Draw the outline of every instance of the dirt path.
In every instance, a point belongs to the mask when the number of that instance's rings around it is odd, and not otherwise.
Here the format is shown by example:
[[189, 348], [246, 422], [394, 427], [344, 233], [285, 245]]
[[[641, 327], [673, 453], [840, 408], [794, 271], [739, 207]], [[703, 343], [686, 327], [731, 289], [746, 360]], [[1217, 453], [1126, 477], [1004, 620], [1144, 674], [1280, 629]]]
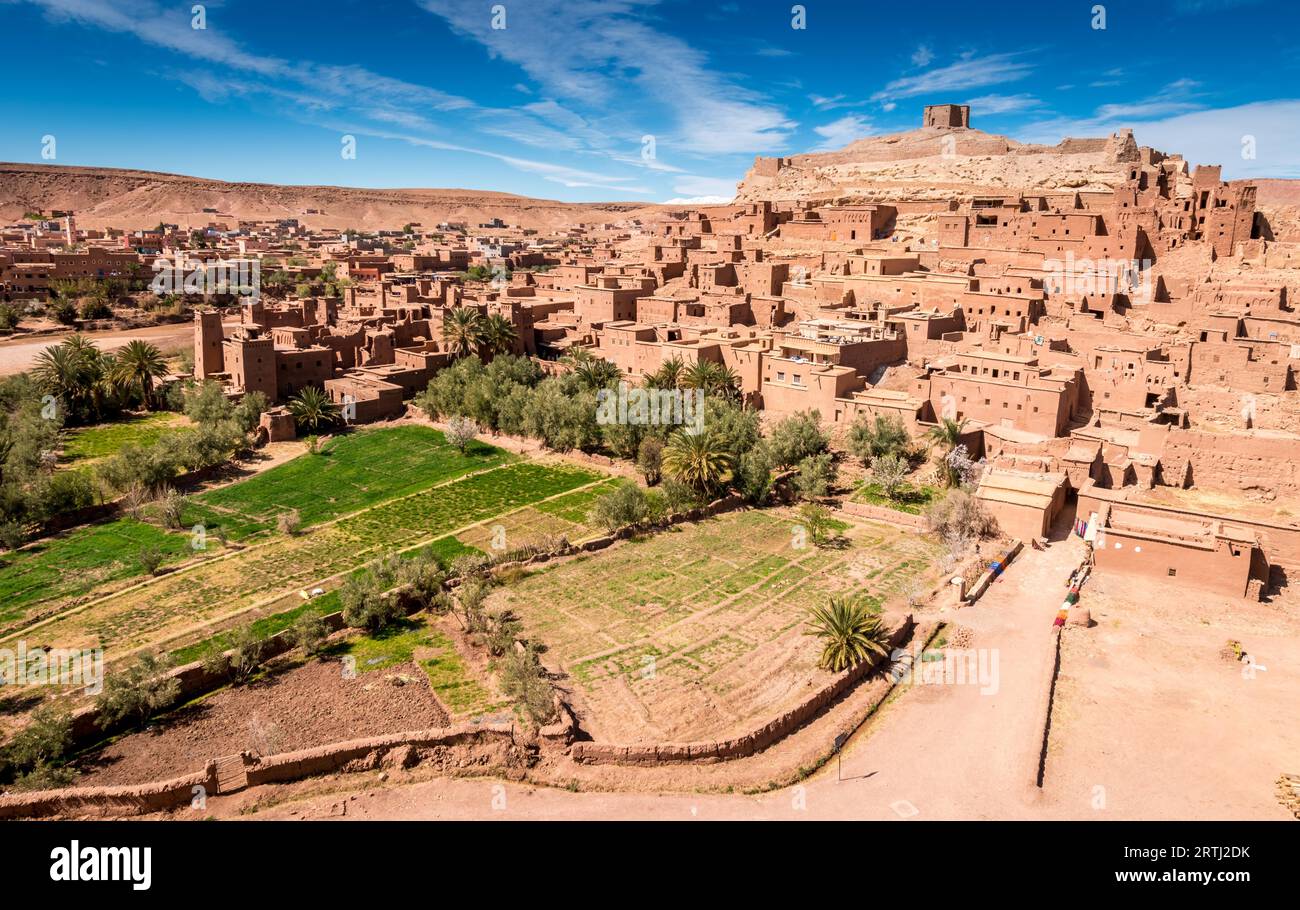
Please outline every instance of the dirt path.
[[[184, 322], [132, 329], [82, 333], [104, 352], [113, 352], [134, 340], [144, 340], [164, 349], [183, 345], [192, 341], [194, 334], [193, 323]], [[73, 332], [14, 338], [0, 341], [0, 376], [16, 374], [29, 369], [42, 350], [60, 343]]]

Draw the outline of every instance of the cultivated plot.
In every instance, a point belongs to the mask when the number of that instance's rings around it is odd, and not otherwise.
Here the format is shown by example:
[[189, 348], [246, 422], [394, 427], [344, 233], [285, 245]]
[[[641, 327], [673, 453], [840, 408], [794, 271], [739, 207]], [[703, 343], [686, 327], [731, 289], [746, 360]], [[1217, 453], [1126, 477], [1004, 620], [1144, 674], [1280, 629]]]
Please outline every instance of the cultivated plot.
[[794, 705], [830, 676], [816, 667], [820, 645], [803, 631], [807, 610], [834, 594], [863, 598], [879, 607], [904, 595], [917, 578], [930, 572], [936, 546], [925, 538], [878, 524], [850, 524], [839, 547], [799, 546], [794, 512], [776, 510], [733, 513], [549, 567], [493, 595], [489, 605], [513, 610], [524, 619], [527, 635], [548, 646], [547, 662], [566, 671], [585, 712], [584, 723], [597, 739], [623, 742], [679, 741], [731, 735]]

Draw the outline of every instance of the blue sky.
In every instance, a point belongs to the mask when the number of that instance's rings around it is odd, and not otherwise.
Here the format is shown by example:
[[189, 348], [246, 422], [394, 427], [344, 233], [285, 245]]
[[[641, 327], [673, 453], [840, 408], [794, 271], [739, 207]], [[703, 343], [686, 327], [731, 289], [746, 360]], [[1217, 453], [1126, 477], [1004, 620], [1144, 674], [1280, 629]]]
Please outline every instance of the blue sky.
[[[1093, 136], [1131, 125], [1140, 144], [1183, 153], [1194, 163], [1222, 163], [1228, 177], [1300, 176], [1300, 4], [1243, 0], [1155, 0], [1105, 3], [1105, 29], [1094, 28], [1096, 1], [887, 3], [804, 0], [805, 28], [795, 28], [790, 0], [500, 0], [505, 22], [491, 0], [211, 0], [203, 5], [206, 28], [195, 29], [191, 0], [0, 0], [0, 33], [8, 37], [10, 68], [0, 87], [0, 160], [40, 162], [43, 136], [55, 136], [55, 163], [159, 170], [228, 180], [380, 187], [466, 187], [569, 200], [710, 200], [728, 197], [754, 157], [839, 147], [857, 137], [914, 128], [925, 103], [971, 103], [973, 126], [1025, 141], [1055, 142], [1064, 135]], [[356, 139], [355, 159], [340, 155], [345, 134]], [[1242, 156], [1245, 136], [1254, 136], [1255, 158]]]

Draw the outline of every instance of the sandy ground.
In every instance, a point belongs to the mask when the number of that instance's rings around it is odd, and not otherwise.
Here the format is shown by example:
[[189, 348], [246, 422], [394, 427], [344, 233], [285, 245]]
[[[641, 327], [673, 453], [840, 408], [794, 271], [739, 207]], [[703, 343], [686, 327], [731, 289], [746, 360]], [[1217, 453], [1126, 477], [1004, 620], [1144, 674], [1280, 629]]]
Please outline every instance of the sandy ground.
[[[102, 350], [108, 352], [115, 351], [134, 340], [145, 340], [161, 348], [184, 345], [192, 342], [194, 330], [192, 323], [177, 323], [136, 329], [105, 332], [83, 333]], [[59, 344], [72, 332], [62, 334], [10, 339], [0, 342], [0, 375], [12, 375], [29, 369], [41, 351], [50, 346]]]
[[207, 759], [253, 750], [265, 755], [301, 749], [346, 739], [449, 725], [449, 717], [430, 688], [424, 671], [411, 662], [345, 678], [340, 661], [328, 659], [309, 663], [243, 686], [225, 689], [181, 711], [177, 720], [163, 727], [123, 737], [82, 761], [78, 785], [91, 786], [137, 783], [170, 778], [200, 770]]
[[[1147, 581], [1109, 576], [1085, 588], [1085, 599], [1097, 625], [1090, 629], [1066, 631], [1046, 776], [1046, 795], [1065, 812], [1090, 818], [1283, 819], [1290, 817], [1274, 797], [1274, 785], [1281, 773], [1300, 771], [1300, 626], [1293, 605], [1258, 604], [1194, 594]], [[1255, 661], [1254, 667], [1225, 660], [1218, 655], [1228, 639], [1238, 639]]]

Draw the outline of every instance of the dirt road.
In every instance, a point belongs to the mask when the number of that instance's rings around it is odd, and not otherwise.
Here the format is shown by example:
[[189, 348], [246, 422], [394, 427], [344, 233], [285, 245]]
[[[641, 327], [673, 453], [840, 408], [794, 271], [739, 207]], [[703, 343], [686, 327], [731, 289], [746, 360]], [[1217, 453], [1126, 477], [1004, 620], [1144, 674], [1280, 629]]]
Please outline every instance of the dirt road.
[[[136, 329], [83, 333], [101, 349], [107, 352], [115, 351], [133, 340], [144, 340], [164, 349], [187, 344], [192, 340], [194, 331], [192, 323], [177, 323]], [[71, 332], [57, 334], [15, 338], [0, 341], [0, 376], [16, 374], [30, 368], [41, 351], [50, 346], [60, 344]]]

